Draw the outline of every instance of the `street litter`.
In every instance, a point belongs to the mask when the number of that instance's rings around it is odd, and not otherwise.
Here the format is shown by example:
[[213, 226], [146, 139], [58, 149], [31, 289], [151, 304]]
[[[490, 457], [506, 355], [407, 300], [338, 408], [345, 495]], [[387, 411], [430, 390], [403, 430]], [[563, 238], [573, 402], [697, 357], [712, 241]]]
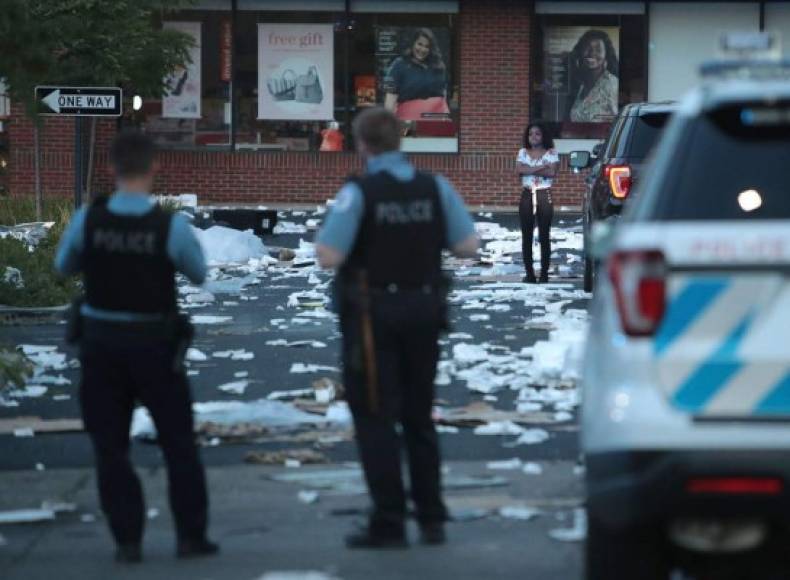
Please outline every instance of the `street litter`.
[[159, 515], [160, 514], [160, 510], [156, 508], [149, 508], [146, 513], [147, 519], [150, 520], [156, 519]]
[[15, 434], [17, 430], [23, 432], [22, 437], [28, 431], [42, 433], [70, 432], [83, 431], [83, 424], [81, 420], [77, 419], [61, 419], [45, 420], [37, 416], [21, 416], [19, 417], [0, 419], [0, 434]]
[[238, 394], [240, 395], [244, 393], [249, 384], [249, 381], [244, 380], [223, 384], [217, 387], [221, 391], [233, 394]]
[[57, 352], [58, 346], [21, 344], [17, 347], [40, 371], [49, 370], [57, 371], [69, 368], [66, 354]]
[[213, 352], [211, 357], [223, 359], [228, 359], [236, 361], [245, 361], [254, 359], [254, 353], [242, 349], [236, 350], [230, 350]]
[[[252, 401], [216, 401], [193, 403], [193, 410], [196, 429], [198, 433], [209, 424], [215, 427], [211, 436], [222, 436], [217, 432], [226, 429], [233, 433], [234, 426], [240, 426], [246, 430], [253, 427], [264, 433], [272, 429], [285, 429], [327, 423], [319, 416], [303, 412], [288, 404], [264, 399]], [[147, 409], [138, 406], [134, 412], [130, 433], [131, 437], [145, 439], [156, 439], [156, 431]]]
[[86, 513], [81, 515], [80, 520], [83, 523], [94, 523], [96, 520], [96, 516], [92, 514], [88, 513]]
[[313, 373], [321, 371], [338, 372], [340, 370], [336, 367], [324, 365], [312, 364], [297, 363], [293, 363], [290, 369], [290, 373], [300, 374], [301, 373]]
[[517, 458], [513, 458], [509, 460], [493, 461], [486, 463], [487, 469], [496, 470], [516, 470], [522, 467], [522, 461]]
[[35, 398], [43, 396], [47, 391], [47, 387], [38, 385], [29, 385], [21, 389], [13, 390], [8, 393], [9, 396], [15, 398]]
[[253, 234], [251, 230], [241, 231], [221, 226], [213, 226], [205, 230], [191, 227], [201, 246], [206, 260], [209, 265], [243, 264], [254, 258], [262, 258], [268, 256], [265, 246], [259, 238]]
[[[553, 422], [551, 413], [536, 411], [527, 412], [499, 410], [484, 402], [475, 401], [464, 407], [454, 408], [435, 408], [434, 413], [434, 418], [437, 423], [461, 427], [472, 427], [489, 424], [506, 422], [525, 425], [534, 424], [544, 424]], [[478, 434], [489, 434], [484, 432]]]
[[529, 445], [542, 443], [548, 440], [550, 436], [549, 436], [548, 432], [542, 429], [525, 429], [520, 433], [518, 438], [513, 442], [506, 444], [507, 448], [518, 445]]
[[540, 510], [526, 506], [506, 506], [499, 509], [498, 514], [502, 517], [509, 519], [513, 519], [525, 521], [532, 519], [540, 514]]
[[47, 511], [51, 511], [56, 514], [59, 513], [68, 512], [68, 513], [76, 511], [76, 504], [72, 503], [53, 500], [44, 500], [41, 505], [41, 509]]
[[250, 451], [245, 455], [244, 459], [246, 463], [266, 465], [283, 465], [288, 461], [295, 461], [300, 464], [316, 464], [329, 463], [329, 458], [325, 455], [312, 449], [302, 448], [296, 449], [262, 452]]
[[496, 421], [479, 426], [474, 429], [474, 435], [518, 435], [524, 432], [524, 428], [510, 421]]
[[317, 502], [319, 498], [319, 493], [316, 491], [311, 491], [301, 490], [297, 496], [300, 502], [307, 504], [312, 504]]
[[[368, 493], [360, 467], [348, 467], [346, 468], [302, 470], [296, 471], [284, 471], [268, 476], [272, 480], [277, 481], [298, 484], [302, 487], [323, 490], [325, 495], [339, 496], [346, 495], [359, 495]], [[443, 488], [447, 490], [501, 487], [509, 484], [507, 479], [496, 476], [471, 476], [448, 474], [442, 477]]]
[[564, 528], [554, 529], [549, 532], [550, 537], [556, 540], [564, 542], [578, 542], [582, 541], [586, 538], [587, 530], [587, 517], [586, 510], [582, 508], [576, 508], [573, 512], [573, 524], [571, 528]]
[[4, 239], [7, 237], [11, 237], [25, 243], [31, 251], [43, 238], [47, 236], [48, 232], [55, 224], [55, 222], [33, 222], [17, 224], [12, 226], [0, 225], [0, 239]]
[[198, 315], [192, 315], [190, 319], [193, 324], [223, 324], [232, 321], [234, 317], [228, 316]]
[[535, 475], [539, 475], [543, 473], [543, 469], [541, 465], [533, 462], [529, 462], [524, 464], [522, 469], [523, 473], [528, 474]]
[[55, 512], [50, 509], [23, 509], [21, 510], [0, 511], [0, 524], [33, 523], [43, 521], [55, 520]]
[[272, 346], [300, 347], [309, 346], [315, 348], [326, 348], [326, 343], [314, 340], [308, 340], [288, 341], [284, 339], [278, 339], [266, 341], [265, 345]]
[[187, 349], [185, 359], [194, 362], [202, 362], [208, 360], [208, 356], [204, 353], [196, 348], [191, 347]]

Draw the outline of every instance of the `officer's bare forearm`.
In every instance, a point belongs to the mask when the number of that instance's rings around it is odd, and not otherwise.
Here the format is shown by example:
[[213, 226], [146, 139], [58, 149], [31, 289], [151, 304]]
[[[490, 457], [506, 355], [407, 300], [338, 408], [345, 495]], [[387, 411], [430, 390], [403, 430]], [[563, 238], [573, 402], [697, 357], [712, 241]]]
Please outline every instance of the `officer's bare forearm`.
[[475, 256], [479, 247], [479, 240], [475, 234], [472, 234], [462, 241], [455, 245], [451, 249], [452, 253], [458, 257], [463, 258], [471, 258]]
[[315, 247], [319, 265], [325, 269], [337, 269], [345, 260], [345, 255], [340, 251], [325, 245], [319, 244]]

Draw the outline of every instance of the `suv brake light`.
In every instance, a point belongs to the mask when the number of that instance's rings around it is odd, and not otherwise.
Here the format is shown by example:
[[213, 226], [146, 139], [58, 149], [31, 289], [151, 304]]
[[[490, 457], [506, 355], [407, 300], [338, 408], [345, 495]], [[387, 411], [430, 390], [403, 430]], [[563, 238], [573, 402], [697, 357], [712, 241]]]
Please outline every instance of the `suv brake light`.
[[609, 275], [613, 285], [619, 314], [624, 332], [631, 336], [650, 336], [655, 333], [663, 318], [666, 302], [666, 264], [663, 252], [656, 250], [617, 251], [609, 259]]
[[629, 165], [605, 165], [604, 171], [605, 176], [608, 180], [612, 194], [615, 198], [622, 199], [626, 198], [630, 192], [632, 184], [632, 180], [631, 169]]

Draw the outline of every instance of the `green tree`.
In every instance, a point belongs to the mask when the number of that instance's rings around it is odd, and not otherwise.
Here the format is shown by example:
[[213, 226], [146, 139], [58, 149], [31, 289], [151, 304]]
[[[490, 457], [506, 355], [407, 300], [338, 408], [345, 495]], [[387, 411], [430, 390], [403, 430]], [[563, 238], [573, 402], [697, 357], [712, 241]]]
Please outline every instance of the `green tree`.
[[[11, 99], [24, 104], [28, 115], [35, 121], [36, 175], [37, 213], [41, 206], [40, 165], [40, 119], [37, 115], [40, 104], [33, 98], [36, 85], [121, 86], [126, 95], [138, 94], [144, 97], [157, 98], [162, 96], [166, 88], [164, 79], [170, 71], [189, 62], [189, 50], [193, 45], [193, 38], [179, 31], [161, 29], [160, 22], [173, 12], [189, 7], [195, 0], [3, 0], [3, 9], [0, 13], [0, 77], [4, 78]], [[94, 148], [95, 124], [91, 123], [91, 141], [89, 149], [91, 156]]]

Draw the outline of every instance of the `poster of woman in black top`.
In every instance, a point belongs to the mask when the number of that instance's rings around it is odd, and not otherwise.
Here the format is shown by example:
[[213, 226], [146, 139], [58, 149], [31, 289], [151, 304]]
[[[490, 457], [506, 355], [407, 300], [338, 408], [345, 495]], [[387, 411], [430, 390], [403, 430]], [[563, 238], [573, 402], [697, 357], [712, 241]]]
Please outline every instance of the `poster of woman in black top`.
[[384, 106], [395, 113], [400, 119], [408, 121], [435, 118], [448, 118], [450, 111], [447, 100], [449, 82], [446, 61], [449, 57], [449, 29], [411, 28], [380, 27], [377, 30], [377, 74], [384, 97]]

